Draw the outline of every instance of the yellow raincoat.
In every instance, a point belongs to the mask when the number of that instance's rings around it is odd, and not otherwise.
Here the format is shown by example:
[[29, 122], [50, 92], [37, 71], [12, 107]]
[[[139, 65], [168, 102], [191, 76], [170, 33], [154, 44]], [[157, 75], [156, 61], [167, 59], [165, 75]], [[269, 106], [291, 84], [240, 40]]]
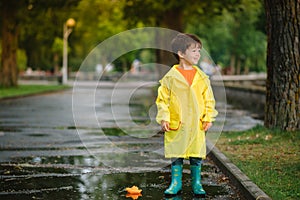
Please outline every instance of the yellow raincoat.
[[164, 140], [165, 156], [167, 158], [183, 158], [196, 157], [205, 159], [206, 155], [205, 132], [202, 127], [202, 122], [213, 122], [217, 114], [215, 107], [215, 101], [208, 77], [198, 67], [194, 66], [197, 71], [195, 75], [191, 87], [181, 73], [176, 69], [179, 65], [174, 65], [164, 77], [160, 81], [160, 86], [158, 90], [158, 95], [156, 101], [158, 112], [156, 118], [156, 120], [160, 125], [162, 120], [168, 121], [170, 124], [170, 131], [166, 132]]

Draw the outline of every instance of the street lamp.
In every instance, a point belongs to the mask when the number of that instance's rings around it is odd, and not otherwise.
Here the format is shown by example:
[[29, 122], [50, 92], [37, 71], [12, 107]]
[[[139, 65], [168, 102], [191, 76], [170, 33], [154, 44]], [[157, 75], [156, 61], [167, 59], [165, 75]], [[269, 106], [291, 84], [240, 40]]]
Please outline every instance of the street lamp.
[[69, 18], [64, 24], [63, 29], [63, 58], [62, 75], [62, 83], [65, 84], [67, 83], [68, 79], [68, 44], [68, 38], [72, 31], [72, 28], [75, 26], [76, 22], [73, 18]]

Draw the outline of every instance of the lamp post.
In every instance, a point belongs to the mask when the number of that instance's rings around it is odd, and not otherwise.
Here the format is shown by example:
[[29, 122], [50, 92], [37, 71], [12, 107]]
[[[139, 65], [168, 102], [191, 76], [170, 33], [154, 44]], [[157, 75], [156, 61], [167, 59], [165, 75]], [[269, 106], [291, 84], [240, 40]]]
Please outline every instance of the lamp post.
[[64, 24], [63, 29], [63, 58], [62, 75], [62, 83], [65, 84], [67, 83], [68, 79], [68, 38], [72, 31], [72, 29], [75, 25], [76, 23], [74, 19], [73, 18], [69, 18]]

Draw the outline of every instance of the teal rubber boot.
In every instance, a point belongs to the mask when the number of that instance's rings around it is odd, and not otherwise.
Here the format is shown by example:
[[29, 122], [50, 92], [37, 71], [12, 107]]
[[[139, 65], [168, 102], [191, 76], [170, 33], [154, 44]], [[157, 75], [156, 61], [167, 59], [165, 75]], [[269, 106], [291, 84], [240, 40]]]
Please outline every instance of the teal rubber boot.
[[201, 181], [201, 166], [197, 166], [191, 165], [190, 167], [191, 171], [192, 185], [193, 192], [195, 196], [200, 197], [205, 197], [206, 193], [202, 186]]
[[167, 196], [171, 196], [176, 195], [181, 193], [182, 189], [182, 174], [183, 166], [181, 165], [172, 165], [171, 170], [171, 184], [168, 188], [164, 193]]

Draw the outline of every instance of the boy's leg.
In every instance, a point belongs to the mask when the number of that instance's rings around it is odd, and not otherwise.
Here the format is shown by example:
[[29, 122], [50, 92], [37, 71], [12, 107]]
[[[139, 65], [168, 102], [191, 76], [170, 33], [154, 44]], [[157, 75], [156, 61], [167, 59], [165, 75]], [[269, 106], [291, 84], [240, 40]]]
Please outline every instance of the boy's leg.
[[192, 157], [189, 158], [190, 162], [190, 165], [197, 166], [201, 166], [202, 162], [202, 158]]
[[204, 190], [201, 183], [201, 168], [202, 160], [203, 159], [199, 158], [190, 157], [190, 167], [191, 171], [192, 185], [193, 193], [197, 196], [205, 197], [206, 192]]
[[183, 165], [183, 160], [185, 159], [181, 158], [173, 158], [171, 159], [172, 165]]
[[173, 160], [172, 158], [171, 173], [171, 183], [167, 190], [165, 190], [164, 194], [167, 195], [175, 195], [180, 193], [182, 189], [182, 176], [183, 162], [183, 158], [174, 158]]

